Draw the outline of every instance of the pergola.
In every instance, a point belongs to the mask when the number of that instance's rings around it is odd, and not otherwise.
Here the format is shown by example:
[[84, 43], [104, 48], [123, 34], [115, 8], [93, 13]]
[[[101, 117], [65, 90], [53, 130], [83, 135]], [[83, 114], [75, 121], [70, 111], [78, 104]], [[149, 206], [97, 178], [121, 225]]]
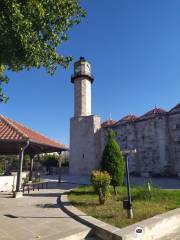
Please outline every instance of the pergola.
[[[33, 159], [36, 154], [57, 152], [57, 153], [61, 154], [62, 151], [68, 151], [68, 148], [64, 145], [48, 138], [39, 133], [38, 133], [33, 130], [13, 121], [10, 119], [2, 115], [0, 115], [0, 155], [19, 155], [18, 169], [17, 172], [16, 195], [20, 192], [21, 184], [21, 178], [24, 155], [25, 154], [26, 154], [30, 156], [31, 162], [29, 178], [31, 181], [32, 177], [33, 163]], [[60, 165], [59, 167], [61, 167], [61, 162]]]

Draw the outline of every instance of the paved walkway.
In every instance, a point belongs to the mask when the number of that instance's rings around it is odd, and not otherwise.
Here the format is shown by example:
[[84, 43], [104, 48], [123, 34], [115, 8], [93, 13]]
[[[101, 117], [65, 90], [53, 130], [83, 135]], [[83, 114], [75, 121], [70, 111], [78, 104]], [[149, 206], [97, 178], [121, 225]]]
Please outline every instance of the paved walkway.
[[38, 192], [37, 190], [30, 192], [30, 196], [26, 194], [23, 198], [15, 199], [10, 196], [12, 195], [4, 194], [0, 193], [0, 240], [33, 240], [37, 239], [48, 240], [55, 240], [67, 237], [71, 240], [70, 235], [79, 233], [79, 240], [82, 232], [90, 230], [89, 228], [72, 219], [62, 211], [57, 203], [58, 196], [64, 191], [73, 187], [66, 183], [62, 185], [60, 190], [58, 183], [52, 182], [49, 187], [49, 189], [43, 189]]

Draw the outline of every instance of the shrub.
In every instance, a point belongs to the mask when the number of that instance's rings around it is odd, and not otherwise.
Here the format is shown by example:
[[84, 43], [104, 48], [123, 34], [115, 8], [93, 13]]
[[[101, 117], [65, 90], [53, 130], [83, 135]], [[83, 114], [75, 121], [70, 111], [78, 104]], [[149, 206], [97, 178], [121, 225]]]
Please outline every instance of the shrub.
[[120, 148], [118, 144], [115, 139], [115, 134], [112, 129], [111, 131], [110, 129], [108, 136], [108, 140], [103, 153], [102, 162], [102, 169], [110, 174], [112, 178], [111, 183], [113, 186], [115, 194], [117, 193], [116, 187], [122, 185], [124, 180], [124, 163], [123, 156], [120, 150]]
[[158, 190], [158, 188], [153, 185], [151, 181], [152, 180], [146, 180], [144, 183], [144, 185], [142, 189], [142, 193], [143, 199], [150, 201], [156, 194], [157, 196]]
[[98, 194], [99, 198], [99, 203], [103, 205], [108, 198], [110, 194], [109, 193], [109, 186], [111, 181], [111, 177], [108, 172], [98, 171], [92, 171], [91, 176], [91, 182], [93, 185], [95, 192]]

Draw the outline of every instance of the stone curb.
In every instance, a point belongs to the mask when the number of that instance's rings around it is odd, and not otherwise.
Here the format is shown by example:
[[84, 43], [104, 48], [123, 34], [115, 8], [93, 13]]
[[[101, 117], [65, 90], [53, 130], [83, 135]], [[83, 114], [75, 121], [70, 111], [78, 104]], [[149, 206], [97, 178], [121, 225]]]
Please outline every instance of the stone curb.
[[[73, 218], [85, 225], [92, 228], [95, 235], [100, 238], [104, 240], [133, 240], [137, 239], [146, 240], [152, 240], [159, 239], [170, 234], [180, 228], [180, 208], [169, 211], [163, 214], [157, 215], [153, 217], [139, 222], [124, 228], [118, 228], [111, 225], [103, 222], [95, 218], [85, 214], [85, 213], [72, 206], [68, 199], [68, 193], [65, 193], [60, 196], [60, 204], [62, 209], [69, 215]], [[135, 229], [142, 229], [142, 233], [137, 233]]]
[[[98, 237], [104, 240], [112, 240], [110, 239], [122, 240], [121, 236], [119, 236], [119, 238], [112, 238], [112, 236], [113, 236], [115, 232], [119, 231], [120, 229], [113, 226], [109, 224], [107, 224], [95, 218], [85, 214], [85, 213], [72, 206], [68, 199], [68, 194], [65, 193], [60, 196], [60, 205], [63, 210], [69, 215], [76, 220], [83, 224], [84, 224], [93, 229], [94, 234]], [[114, 236], [115, 237], [116, 235]]]

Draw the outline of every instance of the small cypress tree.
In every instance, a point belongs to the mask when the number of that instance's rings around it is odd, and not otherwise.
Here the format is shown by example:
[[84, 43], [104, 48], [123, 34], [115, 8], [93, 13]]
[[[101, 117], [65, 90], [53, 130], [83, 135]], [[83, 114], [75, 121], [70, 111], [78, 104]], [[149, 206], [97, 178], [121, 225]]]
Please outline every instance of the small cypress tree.
[[124, 163], [123, 156], [120, 150], [120, 148], [118, 144], [115, 139], [115, 134], [112, 129], [111, 131], [110, 129], [108, 136], [108, 140], [103, 153], [102, 160], [102, 169], [106, 171], [111, 175], [112, 179], [111, 178], [111, 183], [114, 189], [114, 193], [117, 194], [117, 190], [116, 187], [122, 185], [124, 180]]

